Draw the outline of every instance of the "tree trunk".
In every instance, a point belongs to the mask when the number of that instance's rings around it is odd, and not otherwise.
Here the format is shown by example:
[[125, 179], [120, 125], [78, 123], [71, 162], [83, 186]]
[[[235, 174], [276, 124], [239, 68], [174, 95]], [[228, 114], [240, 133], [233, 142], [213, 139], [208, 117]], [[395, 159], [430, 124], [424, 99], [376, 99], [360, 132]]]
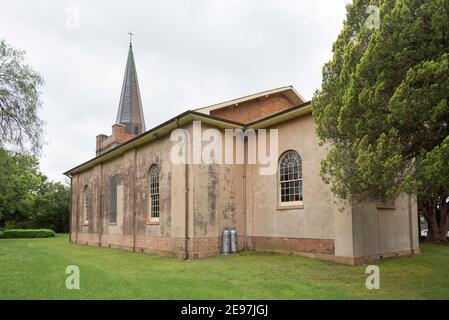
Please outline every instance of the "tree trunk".
[[448, 241], [446, 236], [449, 228], [449, 203], [446, 202], [448, 196], [444, 196], [440, 197], [430, 197], [426, 199], [419, 201], [420, 210], [427, 221], [428, 225], [428, 234], [427, 239], [434, 242], [443, 243], [447, 243]]
[[418, 236], [420, 239], [422, 230], [421, 225], [421, 216], [419, 212], [418, 213]]

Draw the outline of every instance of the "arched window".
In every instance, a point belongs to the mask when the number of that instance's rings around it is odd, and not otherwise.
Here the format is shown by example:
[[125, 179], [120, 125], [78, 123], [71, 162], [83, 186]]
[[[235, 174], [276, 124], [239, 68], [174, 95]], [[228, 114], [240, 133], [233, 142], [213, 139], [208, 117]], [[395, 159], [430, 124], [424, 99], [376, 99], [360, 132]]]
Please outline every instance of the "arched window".
[[159, 182], [160, 174], [159, 169], [156, 165], [152, 165], [149, 172], [149, 207], [150, 211], [149, 218], [150, 221], [155, 221], [159, 220], [160, 212], [159, 189]]
[[302, 165], [301, 157], [299, 155], [296, 151], [288, 151], [281, 156], [279, 163], [279, 181], [280, 199], [280, 203], [284, 205], [296, 205], [301, 204], [303, 200]]
[[89, 192], [88, 187], [87, 185], [84, 186], [83, 195], [84, 202], [83, 209], [83, 224], [88, 224], [88, 215], [90, 203], [90, 196]]

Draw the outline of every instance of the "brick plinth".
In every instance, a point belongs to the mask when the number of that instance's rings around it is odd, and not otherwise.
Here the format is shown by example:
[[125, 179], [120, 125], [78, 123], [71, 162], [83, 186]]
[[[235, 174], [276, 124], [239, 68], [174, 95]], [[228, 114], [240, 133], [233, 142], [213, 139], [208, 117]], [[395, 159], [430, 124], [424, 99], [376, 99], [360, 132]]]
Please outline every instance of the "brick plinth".
[[[72, 241], [81, 244], [123, 249], [152, 254], [183, 258], [185, 255], [185, 238], [164, 237], [140, 235], [136, 236], [135, 243], [133, 235], [107, 234], [100, 235], [92, 233], [72, 233], [71, 237]], [[256, 250], [277, 252], [306, 253], [328, 255], [335, 255], [335, 247], [334, 240], [330, 239], [311, 239], [255, 236], [248, 238], [249, 247]], [[222, 237], [209, 237], [207, 238], [194, 238], [188, 240], [188, 254], [190, 259], [200, 259], [222, 254]], [[238, 251], [244, 250], [244, 236], [238, 236]]]
[[295, 252], [314, 253], [331, 255], [335, 255], [335, 245], [334, 240], [330, 239], [311, 239], [295, 238], [273, 237], [263, 237], [257, 236], [252, 238], [252, 242], [253, 248], [257, 250], [270, 251], [276, 251]]
[[[74, 233], [71, 234], [71, 242], [82, 244], [128, 250], [150, 254], [167, 256], [179, 258], [184, 258], [185, 254], [185, 238], [164, 237], [140, 235], [136, 236], [135, 245], [133, 235], [107, 234], [99, 235], [95, 233]], [[188, 254], [190, 259], [200, 259], [220, 255], [222, 251], [222, 237], [209, 237], [207, 238], [194, 238], [188, 240]], [[237, 239], [237, 247], [239, 251], [244, 249], [244, 237], [240, 235]]]

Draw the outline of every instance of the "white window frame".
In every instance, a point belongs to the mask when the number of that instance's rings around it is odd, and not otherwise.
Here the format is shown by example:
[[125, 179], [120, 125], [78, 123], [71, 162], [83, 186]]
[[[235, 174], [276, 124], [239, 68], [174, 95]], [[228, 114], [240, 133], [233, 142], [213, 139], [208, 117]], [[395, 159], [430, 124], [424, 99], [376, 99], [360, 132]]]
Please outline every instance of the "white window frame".
[[[155, 223], [159, 223], [160, 219], [160, 171], [157, 165], [153, 164], [149, 169], [148, 178], [148, 217], [147, 222], [150, 224]], [[153, 180], [156, 176], [157, 180]]]
[[[283, 208], [302, 208], [304, 204], [304, 190], [302, 170], [302, 159], [300, 155], [297, 151], [293, 150], [288, 150], [282, 154], [279, 158], [278, 169], [277, 183], [278, 189], [278, 207], [282, 209]], [[285, 158], [290, 155], [294, 155], [299, 162], [298, 167], [298, 178], [294, 179], [281, 180], [282, 178], [281, 174], [282, 172], [281, 167]], [[282, 195], [283, 188], [283, 184], [295, 184], [295, 182], [299, 182], [299, 191], [298, 195], [300, 200], [287, 201], [283, 200], [283, 193]], [[296, 193], [293, 193], [292, 197], [295, 197]], [[291, 174], [295, 175], [295, 171]], [[292, 187], [295, 188], [295, 186]]]

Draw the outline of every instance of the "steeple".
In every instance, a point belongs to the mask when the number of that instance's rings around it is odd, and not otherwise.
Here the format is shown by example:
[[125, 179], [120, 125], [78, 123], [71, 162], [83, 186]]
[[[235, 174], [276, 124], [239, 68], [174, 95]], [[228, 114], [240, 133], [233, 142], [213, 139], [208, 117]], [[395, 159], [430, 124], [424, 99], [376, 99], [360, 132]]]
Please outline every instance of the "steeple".
[[145, 124], [140, 93], [136, 69], [132, 47], [132, 34], [130, 31], [130, 41], [128, 54], [122, 88], [118, 111], [116, 122], [116, 124], [121, 124], [125, 126], [125, 134], [138, 135], [146, 131]]

